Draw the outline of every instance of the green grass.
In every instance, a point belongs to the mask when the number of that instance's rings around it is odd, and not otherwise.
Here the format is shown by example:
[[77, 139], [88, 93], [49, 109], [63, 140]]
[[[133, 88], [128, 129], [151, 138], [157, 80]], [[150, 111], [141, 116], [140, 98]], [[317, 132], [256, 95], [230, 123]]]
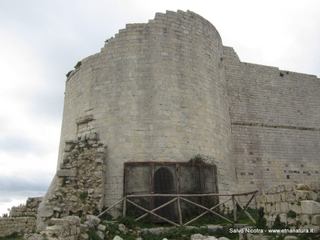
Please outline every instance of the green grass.
[[238, 238], [238, 234], [234, 234], [230, 233], [227, 227], [219, 230], [216, 231], [218, 232], [213, 233], [208, 230], [209, 229], [205, 227], [193, 229], [188, 229], [184, 227], [178, 227], [172, 229], [165, 233], [158, 235], [156, 235], [148, 233], [143, 235], [143, 239], [146, 240], [162, 240], [163, 238], [167, 238], [171, 240], [189, 240], [191, 235], [194, 234], [198, 233], [204, 235], [213, 235], [218, 238], [219, 237], [223, 237], [221, 236], [227, 237], [232, 240], [236, 240]]
[[19, 233], [15, 233], [11, 235], [6, 237], [0, 237], [0, 240], [23, 240], [23, 237], [18, 234]]

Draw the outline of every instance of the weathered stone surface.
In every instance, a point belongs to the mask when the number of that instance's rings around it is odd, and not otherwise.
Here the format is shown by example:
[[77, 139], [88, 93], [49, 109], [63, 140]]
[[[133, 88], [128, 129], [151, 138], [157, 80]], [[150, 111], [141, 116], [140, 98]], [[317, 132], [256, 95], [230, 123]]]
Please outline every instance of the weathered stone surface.
[[80, 239], [82, 240], [86, 240], [89, 239], [89, 235], [86, 233], [84, 233], [80, 235]]
[[39, 211], [39, 214], [43, 217], [49, 217], [53, 216], [53, 208], [49, 206], [47, 206], [43, 208]]
[[316, 225], [320, 226], [320, 215], [315, 215], [313, 216], [312, 217], [311, 223], [314, 225]]
[[193, 234], [192, 236], [191, 234], [190, 240], [217, 240], [217, 238], [213, 236], [205, 236], [201, 234]]
[[302, 225], [306, 225], [310, 224], [311, 220], [311, 216], [307, 214], [301, 214], [299, 219], [302, 224]]
[[[61, 166], [62, 169], [58, 170], [54, 181], [56, 186], [48, 195], [40, 206], [38, 217], [38, 229], [43, 230], [51, 217], [66, 217], [71, 212], [77, 215], [92, 215], [101, 212], [104, 205], [105, 173], [105, 166], [96, 160], [97, 157], [102, 161], [104, 161], [104, 154], [96, 150], [98, 149], [94, 145], [100, 146], [104, 149], [104, 145], [100, 143], [95, 132], [90, 130], [89, 132], [81, 134], [84, 140], [75, 140], [71, 142], [73, 146], [72, 151], [64, 152], [64, 160]], [[90, 143], [85, 139], [90, 139]]]
[[[148, 233], [157, 235], [165, 233], [171, 230], [172, 229], [174, 228], [172, 227], [155, 227], [151, 228], [146, 228], [142, 229], [143, 234], [144, 233]], [[189, 225], [188, 227], [190, 227]]]
[[190, 240], [204, 240], [205, 236], [204, 236], [201, 234], [193, 234], [192, 236], [191, 234]]
[[128, 231], [125, 225], [123, 224], [119, 224], [118, 227], [119, 231], [125, 233]]
[[218, 240], [231, 240], [229, 238], [225, 237], [219, 237]]
[[293, 236], [285, 236], [284, 240], [297, 240], [298, 238], [299, 237]]
[[247, 240], [270, 240], [271, 238], [271, 236], [268, 236], [260, 234], [247, 234]]
[[301, 190], [310, 191], [311, 190], [309, 186], [305, 184], [297, 184], [296, 187], [297, 190]]
[[54, 224], [52, 225], [48, 226], [40, 233], [46, 238], [44, 239], [55, 240], [60, 240], [64, 239], [73, 240], [77, 240], [81, 237], [80, 224], [80, 218], [77, 216], [68, 216], [64, 218], [54, 218], [50, 220], [50, 224]]
[[296, 222], [296, 218], [288, 218], [287, 220], [287, 224], [290, 226], [296, 226], [297, 220]]
[[98, 231], [96, 232], [98, 236], [101, 240], [103, 240], [105, 236], [105, 235], [102, 231]]
[[98, 226], [101, 221], [99, 218], [93, 215], [87, 215], [86, 218], [87, 219], [86, 223], [89, 227], [93, 228], [97, 226]]
[[62, 169], [58, 170], [56, 174], [57, 174], [58, 177], [74, 177], [76, 176], [76, 172], [75, 170], [65, 169]]
[[[298, 187], [294, 186], [282, 188], [275, 187], [267, 192], [263, 193], [263, 195], [257, 198], [258, 206], [264, 208], [265, 217], [267, 221], [267, 225], [270, 227], [272, 226], [275, 220], [275, 216], [279, 215], [281, 222], [287, 224], [292, 227], [295, 227], [298, 223], [301, 228], [311, 223], [312, 217], [320, 211], [320, 203], [316, 201], [304, 199], [315, 199], [318, 192], [317, 187], [311, 188], [312, 187], [307, 187], [303, 184]], [[281, 201], [278, 202], [279, 197], [276, 197], [277, 195], [281, 197]]]
[[117, 235], [112, 239], [115, 240], [122, 240], [124, 239]]
[[36, 225], [36, 219], [33, 217], [19, 217], [15, 218], [9, 217], [3, 217], [5, 218], [0, 218], [0, 237], [5, 237], [10, 235], [14, 233], [31, 233], [35, 231]]
[[315, 201], [309, 200], [303, 200], [305, 201], [301, 201], [301, 209], [303, 214], [320, 214], [320, 203]]
[[97, 228], [99, 230], [103, 232], [105, 232], [107, 227], [105, 225], [99, 224]]
[[219, 225], [214, 225], [211, 224], [207, 225], [207, 227], [209, 232], [213, 232], [213, 233], [219, 230], [223, 229], [223, 226]]
[[26, 240], [45, 240], [43, 236], [40, 234], [32, 233], [34, 234], [25, 234], [23, 239]]
[[285, 213], [281, 213], [283, 214], [279, 214], [280, 220], [281, 222], [286, 223], [287, 223], [287, 214]]

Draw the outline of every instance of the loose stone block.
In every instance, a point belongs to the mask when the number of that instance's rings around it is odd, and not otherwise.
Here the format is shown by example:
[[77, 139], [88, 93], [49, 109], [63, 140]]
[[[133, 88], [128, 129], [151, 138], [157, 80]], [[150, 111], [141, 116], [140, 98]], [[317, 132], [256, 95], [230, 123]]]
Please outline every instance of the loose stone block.
[[320, 215], [315, 215], [313, 216], [312, 217], [311, 223], [314, 225], [316, 225], [320, 226]]
[[301, 210], [303, 214], [320, 214], [320, 203], [315, 201], [309, 200], [303, 200], [305, 201], [301, 201]]
[[302, 225], [306, 225], [310, 224], [311, 220], [311, 216], [307, 214], [301, 214], [299, 219], [302, 224]]

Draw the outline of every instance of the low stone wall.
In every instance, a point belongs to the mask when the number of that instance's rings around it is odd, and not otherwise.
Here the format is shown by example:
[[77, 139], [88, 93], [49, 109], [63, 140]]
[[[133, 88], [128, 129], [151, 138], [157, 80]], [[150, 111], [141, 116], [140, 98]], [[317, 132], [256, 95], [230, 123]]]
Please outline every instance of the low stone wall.
[[36, 220], [37, 210], [40, 203], [42, 199], [43, 198], [39, 197], [34, 198], [27, 198], [26, 204], [22, 204], [16, 207], [12, 207], [9, 214], [9, 217], [0, 217], [0, 237], [4, 237], [9, 236], [16, 233], [21, 234], [34, 232], [36, 229]]
[[290, 227], [307, 227], [319, 230], [320, 224], [320, 193], [319, 189], [310, 187], [302, 184], [299, 184], [294, 186], [290, 185], [281, 185], [271, 189], [257, 197], [257, 204], [258, 208], [264, 208], [265, 217], [267, 221], [268, 226], [271, 227], [274, 223], [278, 215], [281, 222]]
[[21, 217], [17, 218], [9, 217], [2, 217], [4, 218], [0, 218], [0, 237], [4, 237], [9, 236], [15, 233], [23, 234], [24, 233], [30, 233], [35, 231], [36, 227], [36, 219], [33, 217]]
[[12, 217], [34, 217], [36, 218], [38, 207], [41, 201], [42, 201], [42, 197], [33, 197], [27, 199], [26, 204], [21, 205], [16, 207], [13, 207], [11, 208], [9, 216]]

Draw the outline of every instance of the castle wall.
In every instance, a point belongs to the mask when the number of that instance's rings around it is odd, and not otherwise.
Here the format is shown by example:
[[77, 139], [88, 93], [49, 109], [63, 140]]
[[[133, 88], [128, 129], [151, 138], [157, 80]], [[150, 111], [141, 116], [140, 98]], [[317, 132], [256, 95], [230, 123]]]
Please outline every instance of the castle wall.
[[[199, 154], [209, 157], [207, 163], [217, 166], [217, 179], [219, 192], [240, 192], [266, 188], [284, 183], [296, 182], [309, 184], [320, 180], [319, 158], [320, 146], [320, 81], [315, 76], [279, 70], [278, 68], [246, 63], [241, 62], [232, 48], [223, 46], [219, 34], [212, 24], [195, 13], [178, 11], [177, 13], [169, 11], [165, 14], [156, 14], [156, 18], [144, 24], [129, 24], [112, 38], [108, 40], [100, 52], [82, 60], [67, 76], [58, 166], [58, 173], [65, 168], [64, 162], [67, 157], [65, 143], [72, 139], [77, 144], [96, 132], [102, 145], [107, 147], [103, 185], [105, 196], [104, 205], [109, 206], [123, 196], [124, 162], [186, 162]], [[57, 173], [39, 209], [38, 220], [50, 218], [53, 211], [48, 204], [60, 187]]]
[[227, 93], [223, 67], [221, 62], [223, 50], [220, 36], [214, 27], [206, 20], [191, 12], [182, 12], [177, 13], [171, 12], [156, 15], [155, 19], [146, 24], [129, 24], [113, 38], [109, 40], [99, 54], [94, 55], [81, 61], [81, 66], [70, 74], [66, 84], [65, 101], [61, 138], [59, 163], [61, 163], [63, 156], [64, 141], [75, 138], [79, 135], [79, 128], [82, 129], [81, 118], [88, 116], [93, 116], [91, 120], [87, 122], [85, 128], [89, 131], [95, 129], [99, 134], [101, 140], [108, 148], [106, 175], [106, 205], [109, 205], [121, 197], [123, 193], [123, 163], [131, 161], [177, 161], [186, 162], [199, 153], [212, 157], [217, 165], [219, 192], [229, 191], [232, 185], [234, 171], [229, 157], [230, 147], [230, 122], [227, 101]]
[[36, 219], [33, 217], [17, 217], [19, 218], [11, 217], [3, 217], [5, 218], [0, 218], [0, 237], [2, 238], [16, 234], [31, 233], [35, 231], [36, 227]]
[[27, 198], [26, 204], [21, 204], [20, 206], [12, 207], [10, 210], [9, 216], [0, 217], [0, 238], [5, 239], [10, 236], [17, 235], [22, 235], [25, 233], [33, 233], [36, 229], [36, 218], [38, 206], [42, 199], [41, 197]]
[[232, 125], [233, 153], [236, 164], [236, 171], [240, 189], [263, 189], [276, 185], [289, 182], [310, 183], [319, 181], [320, 177], [319, 161], [320, 141], [320, 81], [315, 76], [279, 70], [278, 68], [240, 62], [232, 48], [224, 48], [224, 60], [227, 81], [230, 106], [230, 114]]

